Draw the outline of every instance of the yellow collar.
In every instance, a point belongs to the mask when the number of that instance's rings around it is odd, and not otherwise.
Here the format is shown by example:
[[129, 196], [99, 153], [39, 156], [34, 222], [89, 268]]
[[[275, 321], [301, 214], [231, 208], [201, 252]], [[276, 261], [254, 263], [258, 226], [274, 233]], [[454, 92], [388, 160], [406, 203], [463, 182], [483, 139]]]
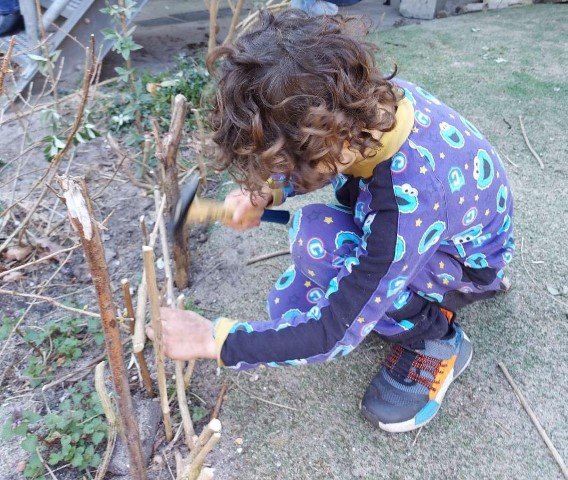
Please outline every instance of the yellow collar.
[[367, 178], [372, 176], [372, 172], [378, 163], [390, 159], [400, 148], [406, 140], [411, 132], [414, 122], [414, 109], [410, 101], [405, 97], [397, 105], [395, 128], [389, 132], [384, 132], [380, 139], [381, 146], [377, 149], [375, 154], [371, 157], [360, 160], [349, 166], [343, 173], [357, 177]]

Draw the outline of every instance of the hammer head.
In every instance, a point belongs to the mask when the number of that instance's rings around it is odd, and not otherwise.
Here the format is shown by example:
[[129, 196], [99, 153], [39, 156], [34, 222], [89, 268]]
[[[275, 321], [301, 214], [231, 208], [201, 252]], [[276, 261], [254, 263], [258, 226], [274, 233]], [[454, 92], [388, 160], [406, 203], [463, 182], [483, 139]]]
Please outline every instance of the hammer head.
[[197, 174], [193, 173], [189, 178], [186, 184], [182, 189], [172, 217], [169, 224], [169, 230], [174, 236], [178, 234], [183, 230], [188, 212], [194, 199], [195, 199], [198, 189], [200, 180]]

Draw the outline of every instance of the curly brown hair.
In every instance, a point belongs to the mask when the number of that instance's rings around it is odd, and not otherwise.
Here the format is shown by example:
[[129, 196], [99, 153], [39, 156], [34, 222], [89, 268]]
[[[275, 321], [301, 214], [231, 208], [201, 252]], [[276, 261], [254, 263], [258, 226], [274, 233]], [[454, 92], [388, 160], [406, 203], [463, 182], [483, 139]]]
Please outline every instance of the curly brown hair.
[[[342, 17], [311, 17], [302, 11], [290, 9], [276, 16], [266, 11], [261, 12], [257, 30], [242, 36], [231, 45], [219, 47], [208, 55], [207, 64], [209, 71], [218, 78], [218, 87], [210, 122], [214, 141], [218, 146], [217, 169], [229, 171], [235, 180], [253, 194], [258, 193], [267, 180], [275, 175], [290, 181], [298, 192], [313, 191], [338, 172], [337, 165], [343, 162], [341, 151], [346, 146], [368, 158], [381, 144], [370, 134], [371, 129], [386, 132], [395, 127], [395, 104], [401, 97], [400, 91], [391, 81], [395, 74], [385, 77], [377, 69], [374, 53], [378, 49], [375, 45], [358, 39], [353, 34], [364, 25], [360, 20]], [[218, 69], [214, 71], [214, 63], [222, 58]]]

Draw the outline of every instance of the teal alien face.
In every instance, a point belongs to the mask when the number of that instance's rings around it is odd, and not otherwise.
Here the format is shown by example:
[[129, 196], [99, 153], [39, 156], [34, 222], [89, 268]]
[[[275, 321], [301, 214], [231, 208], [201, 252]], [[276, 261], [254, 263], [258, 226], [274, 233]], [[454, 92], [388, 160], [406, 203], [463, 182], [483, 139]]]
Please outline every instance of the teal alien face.
[[480, 190], [487, 189], [491, 184], [493, 180], [494, 176], [494, 167], [492, 159], [486, 151], [480, 148], [474, 160], [473, 178], [477, 181], [477, 185]]
[[418, 123], [422, 126], [426, 128], [430, 126], [431, 122], [431, 118], [426, 114], [425, 113], [418, 110], [416, 110], [415, 113], [415, 118]]
[[504, 219], [503, 223], [501, 227], [498, 231], [497, 234], [499, 235], [508, 231], [510, 231], [509, 230], [511, 226], [511, 219], [510, 215], [507, 214], [504, 218]]
[[472, 242], [472, 244], [476, 247], [481, 247], [491, 239], [491, 233], [487, 233], [475, 238]]
[[435, 104], [437, 105], [441, 105], [441, 102], [435, 97], [432, 94], [420, 87], [416, 87], [416, 91], [423, 97], [430, 102]]
[[300, 209], [296, 211], [296, 212], [293, 216], [291, 226], [289, 230], [289, 243], [292, 244], [296, 241], [299, 231], [302, 215], [302, 210]]
[[508, 190], [506, 186], [505, 185], [501, 185], [497, 194], [497, 204], [496, 209], [498, 213], [503, 213], [506, 209], [507, 200], [508, 194]]
[[357, 245], [361, 244], [361, 239], [355, 233], [347, 231], [341, 231], [336, 234], [335, 243], [336, 249], [341, 248], [344, 244], [349, 243]]
[[452, 239], [457, 250], [461, 257], [465, 257], [465, 251], [462, 245], [471, 242], [483, 234], [482, 227], [483, 225], [479, 224], [453, 236]]
[[470, 122], [466, 119], [465, 118], [460, 116], [460, 118], [462, 122], [467, 129], [480, 139], [483, 139], [483, 137], [479, 130]]
[[460, 168], [455, 166], [449, 170], [448, 175], [448, 181], [450, 189], [452, 193], [459, 191], [465, 184], [465, 178]]
[[310, 289], [306, 295], [306, 298], [310, 304], [316, 304], [320, 299], [324, 297], [324, 292], [321, 288], [317, 287]]
[[413, 141], [409, 140], [408, 142], [411, 147], [412, 148], [418, 151], [418, 153], [422, 156], [420, 157], [426, 158], [426, 159], [434, 172], [435, 168], [435, 162], [434, 158], [432, 154], [428, 149], [413, 142]]
[[295, 278], [296, 274], [295, 267], [292, 265], [285, 271], [283, 273], [277, 281], [274, 287], [278, 290], [282, 290], [286, 288], [291, 285]]
[[405, 96], [413, 105], [416, 105], [416, 101], [413, 95], [409, 90], [406, 89], [404, 90]]
[[377, 322], [372, 322], [370, 323], [365, 325], [361, 331], [361, 336], [364, 337], [371, 333], [371, 332], [374, 328]]
[[440, 129], [440, 133], [443, 139], [450, 147], [459, 149], [463, 147], [465, 143], [464, 137], [461, 132], [455, 127], [445, 122], [441, 122], [439, 125]]
[[433, 246], [439, 243], [441, 237], [446, 228], [445, 222], [441, 221], [436, 221], [426, 229], [419, 243], [418, 250], [419, 254], [423, 254]]
[[389, 282], [387, 293], [387, 297], [389, 297], [398, 293], [404, 288], [405, 283], [407, 279], [407, 277], [400, 276], [395, 278]]
[[407, 158], [405, 154], [401, 152], [397, 152], [393, 157], [391, 163], [391, 171], [394, 173], [400, 173], [406, 170], [407, 164]]
[[481, 253], [477, 253], [467, 257], [465, 261], [465, 265], [470, 267], [473, 268], [479, 269], [488, 267], [488, 262], [487, 262], [485, 254]]
[[326, 256], [326, 251], [322, 240], [316, 237], [313, 237], [308, 241], [307, 246], [307, 251], [310, 257], [316, 259], [320, 259]]
[[415, 211], [418, 207], [418, 191], [409, 184], [407, 183], [401, 185], [395, 185], [394, 188], [395, 197], [401, 213], [411, 213]]
[[411, 296], [411, 292], [407, 290], [406, 290], [397, 296], [393, 303], [394, 308], [398, 310], [399, 310], [403, 307], [408, 304], [409, 301]]
[[299, 315], [301, 315], [302, 312], [298, 309], [291, 309], [287, 311], [282, 315], [282, 317], [283, 319], [290, 320]]
[[405, 241], [403, 237], [397, 234], [397, 238], [395, 250], [394, 262], [396, 262], [400, 261], [403, 257], [406, 251], [406, 245]]

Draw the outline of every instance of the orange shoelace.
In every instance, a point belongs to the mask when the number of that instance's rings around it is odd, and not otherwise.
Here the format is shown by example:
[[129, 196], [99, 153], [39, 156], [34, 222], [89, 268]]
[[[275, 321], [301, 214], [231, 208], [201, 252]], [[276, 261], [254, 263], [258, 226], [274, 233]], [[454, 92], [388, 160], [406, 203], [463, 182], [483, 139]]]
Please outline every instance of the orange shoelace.
[[[397, 381], [408, 379], [422, 385], [430, 390], [436, 392], [440, 382], [435, 379], [441, 368], [446, 368], [447, 364], [442, 360], [431, 357], [408, 350], [399, 345], [395, 345], [385, 362], [385, 366], [392, 374]], [[418, 372], [428, 372], [432, 377], [425, 377]]]

